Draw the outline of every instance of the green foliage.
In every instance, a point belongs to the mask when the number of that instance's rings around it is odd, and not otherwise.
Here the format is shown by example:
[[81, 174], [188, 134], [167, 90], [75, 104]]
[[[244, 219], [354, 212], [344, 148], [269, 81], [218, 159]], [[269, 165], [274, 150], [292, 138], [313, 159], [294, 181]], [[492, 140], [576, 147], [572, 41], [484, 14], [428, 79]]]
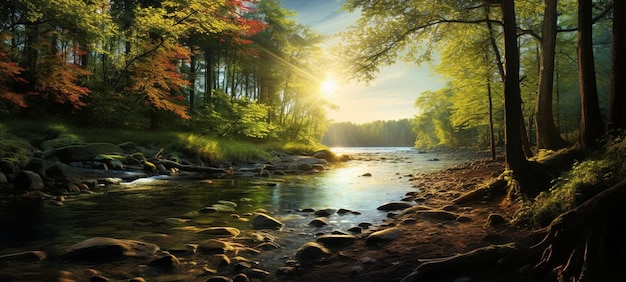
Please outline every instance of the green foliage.
[[361, 124], [356, 124], [349, 122], [335, 123], [330, 125], [322, 141], [323, 144], [330, 147], [368, 147], [379, 146], [384, 147], [389, 146], [406, 147], [404, 146], [412, 147], [416, 139], [415, 133], [413, 133], [411, 120], [407, 119], [402, 120], [382, 121], [377, 121]]
[[626, 178], [626, 139], [624, 134], [619, 137], [608, 139], [603, 150], [597, 153], [595, 157], [575, 164], [572, 169], [555, 180], [551, 189], [541, 193], [536, 197], [532, 203], [524, 205], [516, 214], [516, 220], [522, 222], [527, 222], [543, 226], [547, 225], [560, 214], [573, 208], [592, 197], [598, 193]]
[[213, 92], [213, 105], [197, 111], [191, 127], [199, 134], [219, 137], [230, 136], [260, 139], [271, 137], [273, 126], [267, 122], [267, 112], [270, 110], [268, 106], [251, 101], [229, 97], [226, 93], [217, 90]]

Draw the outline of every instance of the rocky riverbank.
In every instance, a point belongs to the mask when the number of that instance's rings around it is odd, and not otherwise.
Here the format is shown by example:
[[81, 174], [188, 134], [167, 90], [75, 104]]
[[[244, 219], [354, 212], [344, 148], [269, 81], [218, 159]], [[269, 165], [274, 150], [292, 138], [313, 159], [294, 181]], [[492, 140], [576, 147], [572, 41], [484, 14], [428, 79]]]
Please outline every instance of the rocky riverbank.
[[[503, 172], [504, 166], [502, 160], [496, 161], [484, 159], [464, 164], [439, 172], [414, 176], [410, 181], [417, 188], [416, 192], [408, 193], [403, 202], [382, 204], [380, 208], [389, 209], [388, 219], [385, 223], [365, 230], [347, 246], [325, 246], [322, 240], [318, 240], [319, 245], [317, 255], [291, 269], [292, 275], [283, 277], [283, 281], [386, 281], [414, 281], [419, 266], [426, 267], [429, 262], [446, 260], [460, 254], [473, 251], [480, 248], [492, 248], [498, 250], [516, 250], [518, 246], [529, 246], [536, 242], [531, 229], [514, 225], [508, 224], [516, 207], [502, 203], [503, 194], [485, 194], [480, 200], [459, 204], [454, 200], [491, 182]], [[518, 273], [508, 273], [499, 266], [504, 262], [498, 261], [487, 263], [483, 260], [476, 260], [476, 263], [468, 263], [461, 273], [442, 269], [423, 281], [517, 281]]]

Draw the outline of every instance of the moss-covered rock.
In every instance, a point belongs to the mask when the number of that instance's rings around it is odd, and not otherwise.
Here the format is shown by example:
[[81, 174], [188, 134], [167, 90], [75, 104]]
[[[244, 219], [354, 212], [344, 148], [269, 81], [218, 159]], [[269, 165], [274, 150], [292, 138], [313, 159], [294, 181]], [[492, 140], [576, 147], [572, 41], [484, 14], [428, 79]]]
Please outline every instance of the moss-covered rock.
[[122, 153], [123, 150], [118, 146], [113, 144], [107, 143], [88, 143], [90, 144], [78, 145], [70, 146], [57, 149], [54, 150], [48, 154], [48, 157], [56, 158], [62, 162], [66, 163], [88, 161], [93, 160], [97, 156], [103, 154], [117, 154]]

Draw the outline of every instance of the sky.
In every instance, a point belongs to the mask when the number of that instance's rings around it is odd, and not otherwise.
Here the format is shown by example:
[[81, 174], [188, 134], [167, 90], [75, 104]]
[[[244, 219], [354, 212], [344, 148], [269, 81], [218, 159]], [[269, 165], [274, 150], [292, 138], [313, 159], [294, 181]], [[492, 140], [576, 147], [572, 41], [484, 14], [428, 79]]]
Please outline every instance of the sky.
[[[440, 89], [444, 84], [426, 65], [418, 66], [405, 63], [398, 64], [382, 68], [376, 79], [366, 84], [362, 82], [341, 83], [341, 79], [336, 79], [339, 83], [334, 93], [329, 100], [338, 106], [337, 110], [329, 110], [328, 117], [336, 122], [352, 122], [358, 124], [366, 123], [378, 120], [394, 120], [414, 117], [418, 112], [414, 105], [416, 99], [421, 92]], [[333, 36], [340, 31], [355, 23], [359, 16], [358, 13], [349, 13], [341, 9], [344, 0], [281, 0], [284, 7], [297, 12], [296, 19], [299, 23], [309, 26], [314, 30], [328, 36]], [[341, 40], [336, 38], [331, 40]]]

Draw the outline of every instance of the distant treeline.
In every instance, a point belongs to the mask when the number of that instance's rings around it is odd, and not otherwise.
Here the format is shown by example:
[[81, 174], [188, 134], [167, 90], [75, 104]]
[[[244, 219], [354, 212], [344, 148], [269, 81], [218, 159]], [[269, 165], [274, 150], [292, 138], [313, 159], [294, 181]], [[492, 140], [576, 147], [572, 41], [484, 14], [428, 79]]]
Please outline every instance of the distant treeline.
[[402, 120], [376, 121], [369, 123], [359, 124], [355, 124], [351, 122], [347, 122], [333, 123], [329, 128], [322, 140], [323, 144], [330, 147], [402, 147], [406, 146], [413, 147], [416, 139], [416, 136], [412, 129], [413, 126], [410, 119], [400, 119]]

